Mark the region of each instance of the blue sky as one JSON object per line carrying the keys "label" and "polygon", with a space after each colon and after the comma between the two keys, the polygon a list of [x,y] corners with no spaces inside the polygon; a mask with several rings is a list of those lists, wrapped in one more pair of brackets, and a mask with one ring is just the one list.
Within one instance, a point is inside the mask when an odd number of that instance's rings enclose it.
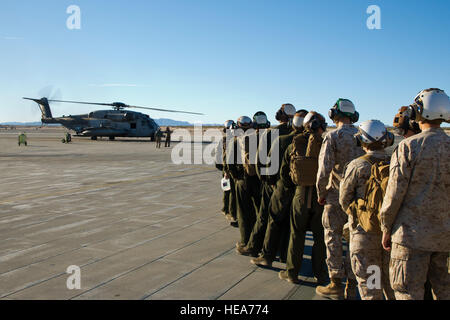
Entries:
{"label": "blue sky", "polygon": [[[164,117],[192,122],[219,123],[245,115],[251,116],[258,110],[265,111],[274,124],[274,114],[282,103],[291,102],[298,108],[313,109],[325,114],[339,97],[352,99],[361,115],[360,120],[379,119],[390,125],[399,106],[411,103],[417,92],[424,88],[438,87],[450,93],[450,0],[415,1],[352,0],[334,1],[193,0],[175,1],[44,0],[40,1],[2,0],[0,15],[0,86],[1,90],[0,121],[40,121],[40,111],[32,102],[21,100],[23,96],[38,97],[44,87],[51,85],[60,92],[58,98],[98,102],[121,101],[132,105],[189,110],[206,113],[205,117],[157,112],[147,112],[154,118]],[[54,116],[84,113],[96,109],[89,106],[56,104],[51,106]],[[67,7],[74,4],[81,8],[81,30],[70,30],[66,27]],[[381,30],[369,30],[366,26],[368,5],[378,5],[381,10]]]}

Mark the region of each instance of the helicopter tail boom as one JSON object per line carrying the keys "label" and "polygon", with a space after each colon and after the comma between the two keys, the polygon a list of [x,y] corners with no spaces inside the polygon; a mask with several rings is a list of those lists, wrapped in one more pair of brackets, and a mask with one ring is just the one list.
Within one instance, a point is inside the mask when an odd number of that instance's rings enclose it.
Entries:
{"label": "helicopter tail boom", "polygon": [[45,98],[37,99],[29,98],[25,98],[25,97],[22,99],[31,100],[37,103],[38,104],[42,114],[42,122],[46,123],[47,122],[51,123],[53,118],[51,110],[47,99]]}

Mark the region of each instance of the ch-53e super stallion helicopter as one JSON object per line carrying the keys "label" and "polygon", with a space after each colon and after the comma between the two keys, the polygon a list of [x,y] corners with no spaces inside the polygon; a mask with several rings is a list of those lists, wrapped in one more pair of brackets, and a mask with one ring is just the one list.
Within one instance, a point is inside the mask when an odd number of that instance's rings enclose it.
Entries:
{"label": "ch-53e super stallion helicopter", "polygon": [[[150,137],[152,141],[155,139],[155,134],[159,127],[154,120],[146,114],[127,110],[129,108],[135,108],[153,110],[167,112],[203,115],[202,113],[143,107],[128,105],[120,102],[108,103],[98,103],[74,101],[52,100],[45,98],[37,99],[24,97],[23,99],[31,100],[35,102],[39,105],[42,115],[41,123],[51,124],[58,123],[70,130],[75,131],[77,135],[89,137],[93,140],[97,140],[97,137],[108,137],[113,140],[117,137]],[[109,106],[113,107],[113,110],[100,110],[91,112],[87,114],[66,116],[54,118],[50,109],[49,102],[57,102]]]}

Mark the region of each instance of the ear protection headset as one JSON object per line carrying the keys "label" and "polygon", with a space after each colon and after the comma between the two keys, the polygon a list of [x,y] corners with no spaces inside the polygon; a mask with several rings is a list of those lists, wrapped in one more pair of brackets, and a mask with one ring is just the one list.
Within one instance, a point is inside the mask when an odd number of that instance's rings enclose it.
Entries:
{"label": "ear protection headset", "polygon": [[308,130],[315,132],[320,128],[325,132],[327,128],[327,124],[324,118],[319,114],[317,112],[311,111],[305,116],[304,123],[304,127]]}
{"label": "ear protection headset", "polygon": [[275,119],[278,121],[288,120],[289,116],[285,111],[285,106],[289,106],[295,109],[295,108],[292,104],[286,103],[288,104],[283,104],[279,110],[277,112],[275,116]]}
{"label": "ear protection headset", "polygon": [[406,134],[408,130],[412,130],[416,134],[421,132],[419,125],[416,121],[416,112],[414,107],[411,105],[409,106],[404,106],[400,108],[398,113],[395,115],[393,123],[396,133],[402,135]]}
{"label": "ear protection headset", "polygon": [[340,98],[329,111],[328,114],[331,120],[334,120],[336,116],[342,116],[350,118],[350,120],[353,124],[359,120],[359,113],[355,110],[354,113],[341,111],[341,104],[351,104],[354,109],[353,103],[349,100]]}

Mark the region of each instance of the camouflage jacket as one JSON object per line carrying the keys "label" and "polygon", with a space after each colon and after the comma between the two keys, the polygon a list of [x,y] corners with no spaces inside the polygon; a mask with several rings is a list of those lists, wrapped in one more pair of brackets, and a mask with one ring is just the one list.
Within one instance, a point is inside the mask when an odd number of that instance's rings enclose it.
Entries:
{"label": "camouflage jacket", "polygon": [[352,125],[342,125],[342,126],[333,131],[326,133],[319,156],[319,166],[316,184],[318,197],[321,198],[327,199],[327,202],[332,202],[337,204],[339,201],[339,184],[342,179],[344,169],[346,164],[364,154],[363,149],[357,146],[354,137],[358,130]]}
{"label": "camouflage jacket", "polygon": [[389,182],[381,210],[381,227],[383,232],[390,233],[392,242],[418,250],[445,252],[450,251],[450,139],[441,128],[433,128],[403,140],[393,154],[391,160]]}
{"label": "camouflage jacket", "polygon": [[[371,174],[371,170],[372,164],[361,157],[353,160],[345,167],[344,176],[340,183],[339,194],[339,202],[343,210],[346,211],[352,202],[357,199],[361,199],[364,198],[366,183]],[[367,154],[377,161],[389,161],[390,157],[386,154],[384,150],[379,151],[368,151]],[[350,225],[351,225],[353,217],[349,216]]]}

